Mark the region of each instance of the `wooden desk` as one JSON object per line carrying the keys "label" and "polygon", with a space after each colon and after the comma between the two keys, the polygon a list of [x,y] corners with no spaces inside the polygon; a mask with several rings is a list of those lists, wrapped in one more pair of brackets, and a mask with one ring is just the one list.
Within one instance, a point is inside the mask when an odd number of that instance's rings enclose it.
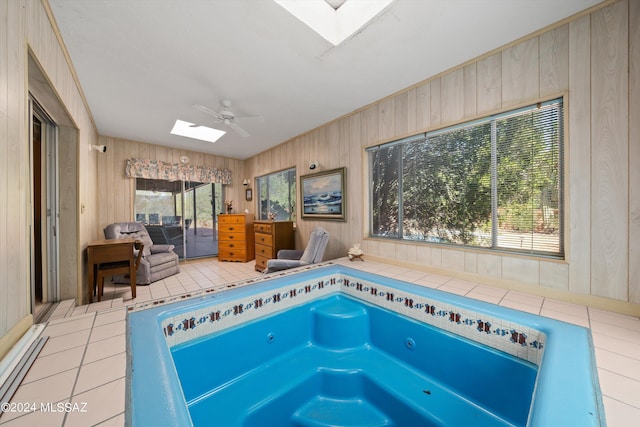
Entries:
{"label": "wooden desk", "polygon": [[88,280],[89,302],[93,302],[93,294],[96,287],[96,274],[100,264],[106,263],[130,261],[130,279],[133,293],[135,289],[136,272],[135,269],[135,259],[133,254],[135,239],[111,239],[109,240],[100,240],[92,242],[87,246],[88,260],[87,266],[88,268]]}

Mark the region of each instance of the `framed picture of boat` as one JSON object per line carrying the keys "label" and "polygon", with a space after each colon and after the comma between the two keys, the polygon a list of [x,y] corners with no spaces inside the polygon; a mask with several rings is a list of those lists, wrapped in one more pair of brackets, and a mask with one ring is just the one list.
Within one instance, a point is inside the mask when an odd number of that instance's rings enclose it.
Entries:
{"label": "framed picture of boat", "polygon": [[300,186],[303,200],[301,217],[307,219],[346,220],[346,192],[345,186],[346,168],[341,168],[305,175],[300,177]]}

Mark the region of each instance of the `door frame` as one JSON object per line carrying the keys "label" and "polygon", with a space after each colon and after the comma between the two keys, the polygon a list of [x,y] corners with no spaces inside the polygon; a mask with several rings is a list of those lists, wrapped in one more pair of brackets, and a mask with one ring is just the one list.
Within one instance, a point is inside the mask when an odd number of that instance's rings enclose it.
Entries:
{"label": "door frame", "polygon": [[[30,286],[31,313],[36,316],[35,285],[35,238],[34,227],[41,227],[42,287],[42,303],[50,303],[59,301],[60,289],[59,274],[59,201],[58,166],[58,126],[48,113],[37,101],[33,95],[29,93],[28,105],[29,111],[30,206],[35,206],[34,175],[35,168],[41,168],[41,192],[40,196],[42,201],[41,214],[42,220],[40,224],[35,224],[33,209],[30,209],[30,267],[31,271]],[[41,159],[35,159],[33,155],[33,119],[35,115],[41,123]]]}

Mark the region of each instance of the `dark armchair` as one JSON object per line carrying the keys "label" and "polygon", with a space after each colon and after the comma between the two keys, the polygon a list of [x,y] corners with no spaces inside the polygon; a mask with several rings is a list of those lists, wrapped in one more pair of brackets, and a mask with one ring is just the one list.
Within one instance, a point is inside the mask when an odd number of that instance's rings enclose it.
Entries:
{"label": "dark armchair", "polygon": [[[122,222],[108,225],[104,230],[105,239],[133,238],[142,242],[143,246],[143,252],[137,272],[136,279],[136,285],[142,285],[149,284],[175,274],[179,273],[179,258],[177,254],[173,252],[174,245],[155,245],[145,227],[142,223],[136,222]],[[113,282],[118,283],[129,283],[129,278],[124,275],[113,276]]]}
{"label": "dark armchair", "polygon": [[330,236],[328,232],[320,227],[317,227],[311,232],[308,244],[304,251],[284,249],[278,251],[277,259],[271,259],[267,261],[267,268],[264,273],[269,273],[321,262]]}

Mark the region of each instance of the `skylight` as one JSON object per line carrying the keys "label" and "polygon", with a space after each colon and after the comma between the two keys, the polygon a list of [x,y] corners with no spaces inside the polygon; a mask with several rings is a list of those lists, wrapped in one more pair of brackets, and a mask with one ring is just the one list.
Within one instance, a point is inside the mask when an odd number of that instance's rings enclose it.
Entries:
{"label": "skylight", "polygon": [[177,119],[170,133],[172,134],[214,143],[227,132],[204,126],[202,126]]}
{"label": "skylight", "polygon": [[330,0],[273,0],[279,5],[304,23],[324,38],[336,46],[345,40],[357,31],[365,26],[374,18],[383,12],[394,0],[346,0],[342,1]]}
{"label": "skylight", "polygon": [[344,4],[346,0],[324,0],[335,10],[336,10]]}

